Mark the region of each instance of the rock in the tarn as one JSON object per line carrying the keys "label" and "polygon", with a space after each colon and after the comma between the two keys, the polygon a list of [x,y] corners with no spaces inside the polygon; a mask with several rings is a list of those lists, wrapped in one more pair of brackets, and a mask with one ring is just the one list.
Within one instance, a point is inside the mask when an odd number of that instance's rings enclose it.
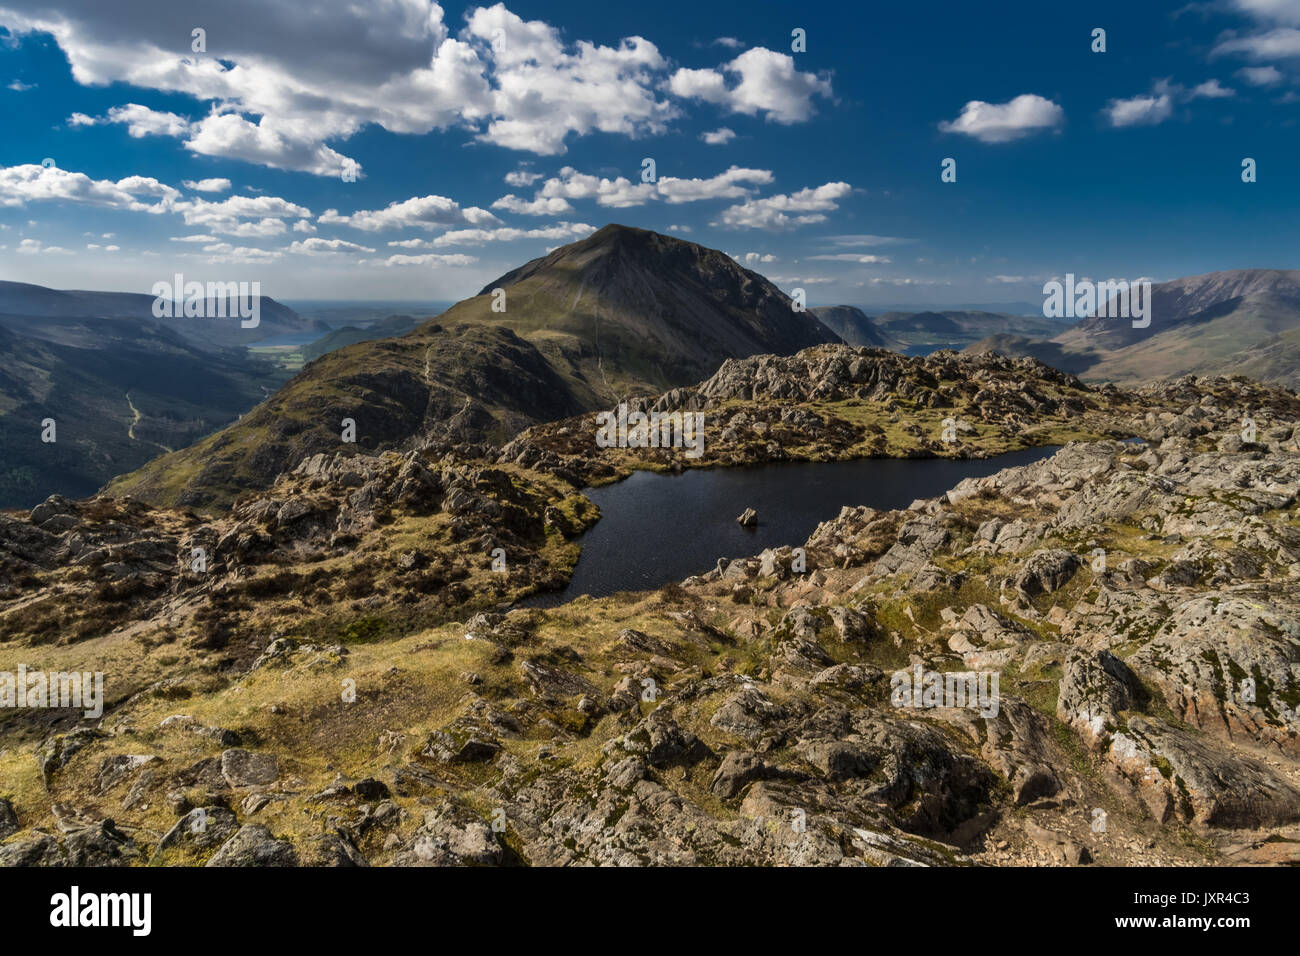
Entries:
{"label": "rock in the tarn", "polygon": [[748,527],[752,527],[757,525],[757,514],[755,510],[751,508],[746,508],[744,512],[736,519],[741,526]]}

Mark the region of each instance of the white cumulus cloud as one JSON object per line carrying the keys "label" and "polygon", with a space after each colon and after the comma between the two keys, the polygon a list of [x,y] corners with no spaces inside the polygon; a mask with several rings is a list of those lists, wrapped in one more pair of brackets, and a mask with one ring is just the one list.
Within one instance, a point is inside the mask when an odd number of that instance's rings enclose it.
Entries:
{"label": "white cumulus cloud", "polygon": [[27,238],[20,241],[16,249],[17,254],[27,255],[46,254],[70,254],[70,250],[54,245],[46,245],[40,240]]}
{"label": "white cumulus cloud", "polygon": [[751,191],[746,185],[765,185],[773,182],[773,175],[769,170],[743,168],[732,166],[722,173],[706,179],[692,178],[661,177],[657,184],[657,195],[669,204],[677,204],[712,199],[730,199],[749,195]]}
{"label": "white cumulus cloud", "polygon": [[188,189],[201,192],[221,192],[228,191],[231,187],[231,180],[224,178],[209,178],[200,180],[183,180],[182,184]]}
{"label": "white cumulus cloud", "polygon": [[287,250],[289,253],[316,256],[335,255],[350,252],[374,253],[376,249],[339,239],[326,239],[318,237],[312,237],[304,240],[292,242]]}
{"label": "white cumulus cloud", "polygon": [[1126,99],[1112,99],[1104,111],[1112,126],[1121,127],[1144,125],[1156,125],[1169,118],[1172,113],[1172,100],[1169,93],[1155,93],[1148,95],[1141,95]]}
{"label": "white cumulus cloud", "polygon": [[1249,84],[1255,86],[1270,86],[1278,84],[1283,78],[1283,74],[1274,66],[1269,65],[1260,67],[1243,67],[1237,73]]}
{"label": "white cumulus cloud", "polygon": [[871,254],[855,253],[838,253],[836,254],[826,254],[810,256],[809,260],[845,262],[860,264],[884,264],[892,262],[890,257]]}
{"label": "white cumulus cloud", "polygon": [[584,238],[596,231],[596,227],[583,223],[561,222],[551,226],[528,229],[512,227],[503,227],[492,229],[472,229],[452,230],[431,240],[418,239],[390,241],[388,246],[415,249],[426,249],[460,245],[480,245],[484,243],[510,241],[525,239],[556,239],[568,241]]}
{"label": "white cumulus cloud", "polygon": [[186,225],[200,227],[216,233],[244,238],[277,236],[286,231],[285,219],[308,217],[312,214],[308,208],[278,197],[262,195],[258,196],[233,196],[221,201],[193,200],[175,204]]}
{"label": "white cumulus cloud", "polygon": [[427,195],[393,203],[381,210],[361,210],[348,215],[340,215],[336,209],[326,210],[317,221],[323,224],[340,224],[367,231],[375,231],[418,227],[427,229],[450,226],[499,224],[500,220],[489,211],[476,207],[463,208],[451,198],[434,195]]}
{"label": "white cumulus cloud", "polygon": [[0,169],[0,206],[18,207],[32,201],[57,201],[112,208],[159,213],[172,209],[181,195],[179,191],[150,177],[130,176],[117,181],[95,180],[83,173],[64,170],[54,166],[27,164]]}
{"label": "white cumulus cloud", "polygon": [[[390,267],[403,266],[430,266],[434,267],[449,266],[461,266],[472,265],[478,261],[476,257],[460,254],[453,254],[449,255],[428,253],[419,255],[413,255],[399,254],[390,256],[385,260],[380,260],[379,264]],[[372,260],[362,260],[363,264]]]}
{"label": "white cumulus cloud", "polygon": [[513,194],[508,194],[492,203],[492,209],[500,209],[517,214],[538,216],[547,215],[557,215],[572,211],[573,206],[566,200],[559,197],[538,197],[532,200],[525,200]]}
{"label": "white cumulus cloud", "polygon": [[967,102],[958,117],[950,122],[940,122],[939,127],[943,132],[967,135],[986,143],[1006,143],[1042,131],[1059,127],[1064,121],[1064,110],[1056,103],[1035,94],[1022,94],[1005,103],[997,104],[976,100]]}
{"label": "white cumulus cloud", "polygon": [[724,210],[718,224],[735,228],[786,229],[826,221],[824,213],[838,208],[838,202],[851,193],[853,187],[843,182],[831,182],[815,188],[809,187],[790,194],[780,194],[759,199],[752,199]]}
{"label": "white cumulus cloud", "polygon": [[1192,88],[1189,94],[1189,98],[1227,98],[1235,96],[1235,90],[1223,86],[1218,79],[1210,79]]}
{"label": "white cumulus cloud", "polygon": [[518,169],[507,173],[504,179],[507,185],[517,188],[525,188],[531,186],[538,180],[542,178],[544,174],[522,169]]}
{"label": "white cumulus cloud", "polygon": [[564,167],[557,176],[547,180],[538,194],[538,198],[560,198],[568,200],[594,199],[602,206],[620,208],[642,205],[654,197],[656,190],[654,183],[633,183],[625,177],[610,179],[582,173],[571,167]]}
{"label": "white cumulus cloud", "polygon": [[798,71],[792,56],[756,46],[717,69],[678,69],[669,80],[669,90],[679,97],[706,101],[744,115],[761,115],[777,123],[790,124],[807,121],[815,112],[813,96],[829,97],[832,93],[830,81],[814,74]]}
{"label": "white cumulus cloud", "polygon": [[563,154],[568,138],[599,132],[632,136],[662,133],[681,112],[662,91],[670,67],[650,40],[634,35],[611,45],[564,37],[558,28],[539,20],[526,21],[501,3],[472,9],[455,35],[434,0],[380,0],[364,4],[302,4],[292,0],[227,0],[220,9],[220,24],[256,24],[256,29],[212,29],[210,53],[191,51],[189,18],[179,17],[173,0],[134,0],[130,18],[113,5],[76,0],[6,0],[0,8],[0,24],[15,35],[50,34],[66,58],[76,83],[107,88],[117,84],[191,97],[210,111],[206,119],[134,126],[142,132],[181,136],[193,152],[332,176],[347,159],[334,147],[370,124],[398,134],[420,134],[452,128],[468,129],[481,141],[544,155]]}

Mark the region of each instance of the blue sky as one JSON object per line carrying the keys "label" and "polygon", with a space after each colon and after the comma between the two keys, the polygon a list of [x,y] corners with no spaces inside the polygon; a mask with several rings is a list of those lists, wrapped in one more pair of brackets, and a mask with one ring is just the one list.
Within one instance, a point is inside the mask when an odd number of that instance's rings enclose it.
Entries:
{"label": "blue sky", "polygon": [[[190,279],[257,280],[276,298],[457,299],[518,264],[612,221],[668,232],[726,251],[787,289],[805,287],[811,304],[1040,302],[1042,282],[1057,275],[1164,279],[1227,268],[1296,266],[1300,168],[1300,0],[1229,0],[1184,4],[1000,4],[511,3],[486,7],[415,0],[372,0],[361,15],[344,3],[258,0],[193,1],[0,0],[0,277],[61,287],[143,291],[180,270]],[[957,182],[940,182],[941,160],[956,159]],[[1242,183],[1242,160],[1257,161],[1257,182]],[[1096,27],[1106,30],[1106,53],[1091,51]],[[643,159],[654,159],[656,182],[642,182]],[[806,51],[792,50],[792,30],[806,31]],[[204,51],[194,52],[193,29],[204,29]]]}

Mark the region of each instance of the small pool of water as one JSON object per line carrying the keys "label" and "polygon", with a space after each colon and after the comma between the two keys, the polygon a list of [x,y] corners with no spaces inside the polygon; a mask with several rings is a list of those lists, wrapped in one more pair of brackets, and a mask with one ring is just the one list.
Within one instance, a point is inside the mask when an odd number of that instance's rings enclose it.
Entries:
{"label": "small pool of water", "polygon": [[[1051,456],[1059,446],[1046,446],[982,460],[920,459],[864,459],[846,462],[783,463],[743,468],[696,469],[673,476],[640,470],[622,482],[583,492],[601,509],[602,519],[579,539],[583,553],[568,586],[562,592],[534,595],[518,603],[522,606],[555,606],[581,595],[605,596],[619,591],[652,589],[712,569],[719,557],[753,556],[767,548],[802,545],[820,522],[834,518],[843,506],[869,506],[881,510],[905,508],[917,499],[937,496],[969,477],[981,477]],[[742,528],[735,519],[748,507],[758,513],[758,526]]]}

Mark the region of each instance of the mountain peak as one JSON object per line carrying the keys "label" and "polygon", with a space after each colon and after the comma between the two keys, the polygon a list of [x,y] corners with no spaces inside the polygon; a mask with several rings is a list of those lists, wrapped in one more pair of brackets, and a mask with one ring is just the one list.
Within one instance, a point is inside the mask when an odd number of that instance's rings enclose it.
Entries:
{"label": "mountain peak", "polygon": [[692,263],[706,263],[713,268],[725,268],[727,263],[743,272],[748,272],[724,253],[680,238],[665,235],[646,229],[610,223],[584,238],[562,246],[511,271],[484,287],[480,294],[486,294],[495,288],[506,287],[545,270],[557,267],[584,270],[607,261],[621,269],[675,264],[679,267],[690,268]]}
{"label": "mountain peak", "polygon": [[[837,342],[839,337],[808,312],[795,311],[790,298],[766,277],[746,269],[725,253],[690,241],[612,222],[586,237],[531,261],[489,283],[479,295],[486,296],[498,288],[507,290],[507,321],[525,333],[543,328],[552,335],[572,335],[575,348],[599,349],[599,377],[605,378],[621,369],[636,372],[640,380],[671,388],[708,376],[725,359],[764,353],[789,354],[812,345]],[[520,312],[511,311],[520,300],[526,304]]]}
{"label": "mountain peak", "polygon": [[648,237],[657,236],[667,239],[671,238],[646,229],[615,223],[608,223],[588,237],[588,241],[593,240],[604,242],[644,239]]}

